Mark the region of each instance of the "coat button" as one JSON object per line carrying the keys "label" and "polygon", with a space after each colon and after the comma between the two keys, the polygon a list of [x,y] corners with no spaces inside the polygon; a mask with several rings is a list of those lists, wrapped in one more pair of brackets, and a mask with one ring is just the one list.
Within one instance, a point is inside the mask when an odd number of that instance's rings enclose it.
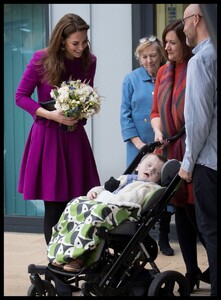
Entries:
{"label": "coat button", "polygon": [[145,118],[144,121],[145,122],[149,121]]}

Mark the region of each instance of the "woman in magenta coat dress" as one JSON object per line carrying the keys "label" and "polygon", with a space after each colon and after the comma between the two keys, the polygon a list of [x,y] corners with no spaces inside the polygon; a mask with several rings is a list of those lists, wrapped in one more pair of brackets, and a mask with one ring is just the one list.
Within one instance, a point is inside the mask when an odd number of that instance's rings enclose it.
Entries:
{"label": "woman in magenta coat dress", "polygon": [[[18,186],[18,192],[22,193],[24,200],[40,199],[44,201],[45,214],[44,217],[44,232],[46,243],[50,241],[52,231],[52,227],[56,224],[68,201],[75,197],[86,194],[91,188],[100,184],[99,176],[91,147],[84,126],[86,123],[86,119],[78,121],[72,117],[66,117],[60,112],[56,110],[51,111],[42,107],[39,102],[46,102],[51,100],[50,92],[55,86],[59,86],[61,82],[70,79],[75,80],[79,79],[88,83],[93,86],[96,67],[96,58],[90,51],[87,33],[89,26],[82,18],[74,14],[67,14],[62,17],[53,30],[49,44],[47,48],[35,52],[24,73],[16,92],[16,104],[21,108],[28,112],[33,118],[33,123],[27,139],[22,161]],[[70,132],[63,129],[76,124],[75,130]],[[37,88],[38,102],[31,97]]]}

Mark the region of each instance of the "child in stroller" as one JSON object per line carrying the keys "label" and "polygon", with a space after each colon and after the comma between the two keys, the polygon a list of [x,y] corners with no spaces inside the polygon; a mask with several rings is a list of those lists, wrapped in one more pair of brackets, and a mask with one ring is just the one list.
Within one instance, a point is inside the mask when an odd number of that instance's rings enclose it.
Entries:
{"label": "child in stroller", "polygon": [[[182,181],[178,175],[181,163],[176,160],[170,160],[163,164],[161,171],[161,177],[160,188],[148,195],[142,206],[139,220],[128,209],[127,216],[133,216],[131,220],[123,222],[118,226],[110,230],[103,226],[99,227],[96,233],[100,241],[96,246],[94,250],[87,251],[87,256],[82,269],[78,272],[68,272],[63,269],[55,267],[50,263],[45,267],[33,265],[29,265],[28,270],[30,274],[30,279],[32,283],[28,290],[28,296],[53,296],[57,295],[72,296],[74,292],[78,291],[83,296],[189,296],[189,287],[184,275],[176,271],[171,270],[160,272],[154,261],[158,254],[158,247],[156,241],[148,234],[158,221],[161,215],[164,211],[171,198],[179,187]],[[132,163],[124,173],[124,175],[132,173],[144,155],[153,152],[156,146],[160,146],[157,141],[142,148]],[[64,294],[60,294],[59,289],[61,285],[66,289]],[[135,209],[135,215],[137,216],[138,209]],[[120,214],[116,214],[117,218],[121,218]],[[149,264],[152,268],[147,268]],[[44,275],[45,279],[40,278]]]}
{"label": "child in stroller", "polygon": [[[94,249],[96,245],[99,241],[96,235],[97,228],[103,226],[110,230],[117,226],[122,222],[128,220],[138,220],[140,216],[141,206],[150,193],[152,193],[161,187],[158,183],[160,183],[161,169],[163,165],[167,160],[164,156],[151,153],[145,155],[137,167],[137,174],[132,174],[122,175],[117,179],[111,178],[102,186],[92,188],[87,194],[87,199],[79,197],[70,201],[60,218],[59,222],[54,226],[51,240],[48,246],[48,256],[49,260],[54,266],[62,268],[66,271],[75,272],[79,272],[83,265],[84,261],[84,250]],[[122,213],[122,207],[131,213],[124,217],[116,218],[116,213]],[[137,214],[133,208],[138,209]],[[97,206],[102,205],[102,210]],[[130,203],[139,204],[135,206]],[[98,215],[98,210],[101,212]]]}

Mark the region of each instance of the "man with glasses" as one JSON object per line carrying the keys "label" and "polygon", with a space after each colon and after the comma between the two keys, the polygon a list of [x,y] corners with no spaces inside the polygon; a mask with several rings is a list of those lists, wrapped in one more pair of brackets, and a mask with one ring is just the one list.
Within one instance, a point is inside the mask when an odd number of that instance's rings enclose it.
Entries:
{"label": "man with glasses", "polygon": [[192,16],[197,17],[202,17],[204,16],[197,14],[199,15],[193,14],[191,15],[190,15],[182,19],[181,20],[184,26],[185,26],[185,20],[187,20],[189,18],[194,17]]}
{"label": "man with glasses", "polygon": [[189,182],[192,180],[195,198],[195,205],[198,228],[205,240],[210,272],[211,292],[211,296],[217,296],[217,55],[208,31],[205,20],[202,16],[201,8],[199,4],[190,4],[184,12],[184,18],[181,20],[184,24],[184,30],[187,45],[193,47],[192,51],[194,55],[189,61],[187,71],[186,91],[184,111],[186,134],[186,149],[179,173],[180,177]]}

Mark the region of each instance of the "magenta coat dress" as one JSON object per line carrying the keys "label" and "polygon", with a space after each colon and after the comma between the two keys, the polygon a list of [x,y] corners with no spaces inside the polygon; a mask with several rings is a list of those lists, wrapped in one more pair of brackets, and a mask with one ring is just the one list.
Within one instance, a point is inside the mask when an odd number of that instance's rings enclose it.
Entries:
{"label": "magenta coat dress", "polygon": [[[36,110],[40,107],[39,102],[47,101],[51,100],[50,92],[53,87],[44,82],[40,82],[41,76],[38,72],[35,64],[42,56],[45,50],[40,50],[34,53],[33,57],[27,67],[16,91],[16,104],[23,109],[32,115],[34,121],[31,127],[26,143],[22,160],[18,185],[18,192],[23,194],[23,198],[26,200],[40,199],[45,201],[64,202],[68,201],[75,197],[82,195],[86,195],[89,189],[100,184],[99,176],[90,143],[84,128],[87,120],[81,120],[74,131],[70,132],[62,130],[61,126],[56,122],[42,118],[38,118],[35,114]],[[88,82],[92,87],[96,68],[96,57],[92,55],[92,63],[86,75],[82,74],[81,62],[81,58],[72,60],[65,60],[67,71],[62,80],[68,80],[72,74],[73,81],[79,79]],[[37,88],[38,102],[31,98],[35,88]]]}

